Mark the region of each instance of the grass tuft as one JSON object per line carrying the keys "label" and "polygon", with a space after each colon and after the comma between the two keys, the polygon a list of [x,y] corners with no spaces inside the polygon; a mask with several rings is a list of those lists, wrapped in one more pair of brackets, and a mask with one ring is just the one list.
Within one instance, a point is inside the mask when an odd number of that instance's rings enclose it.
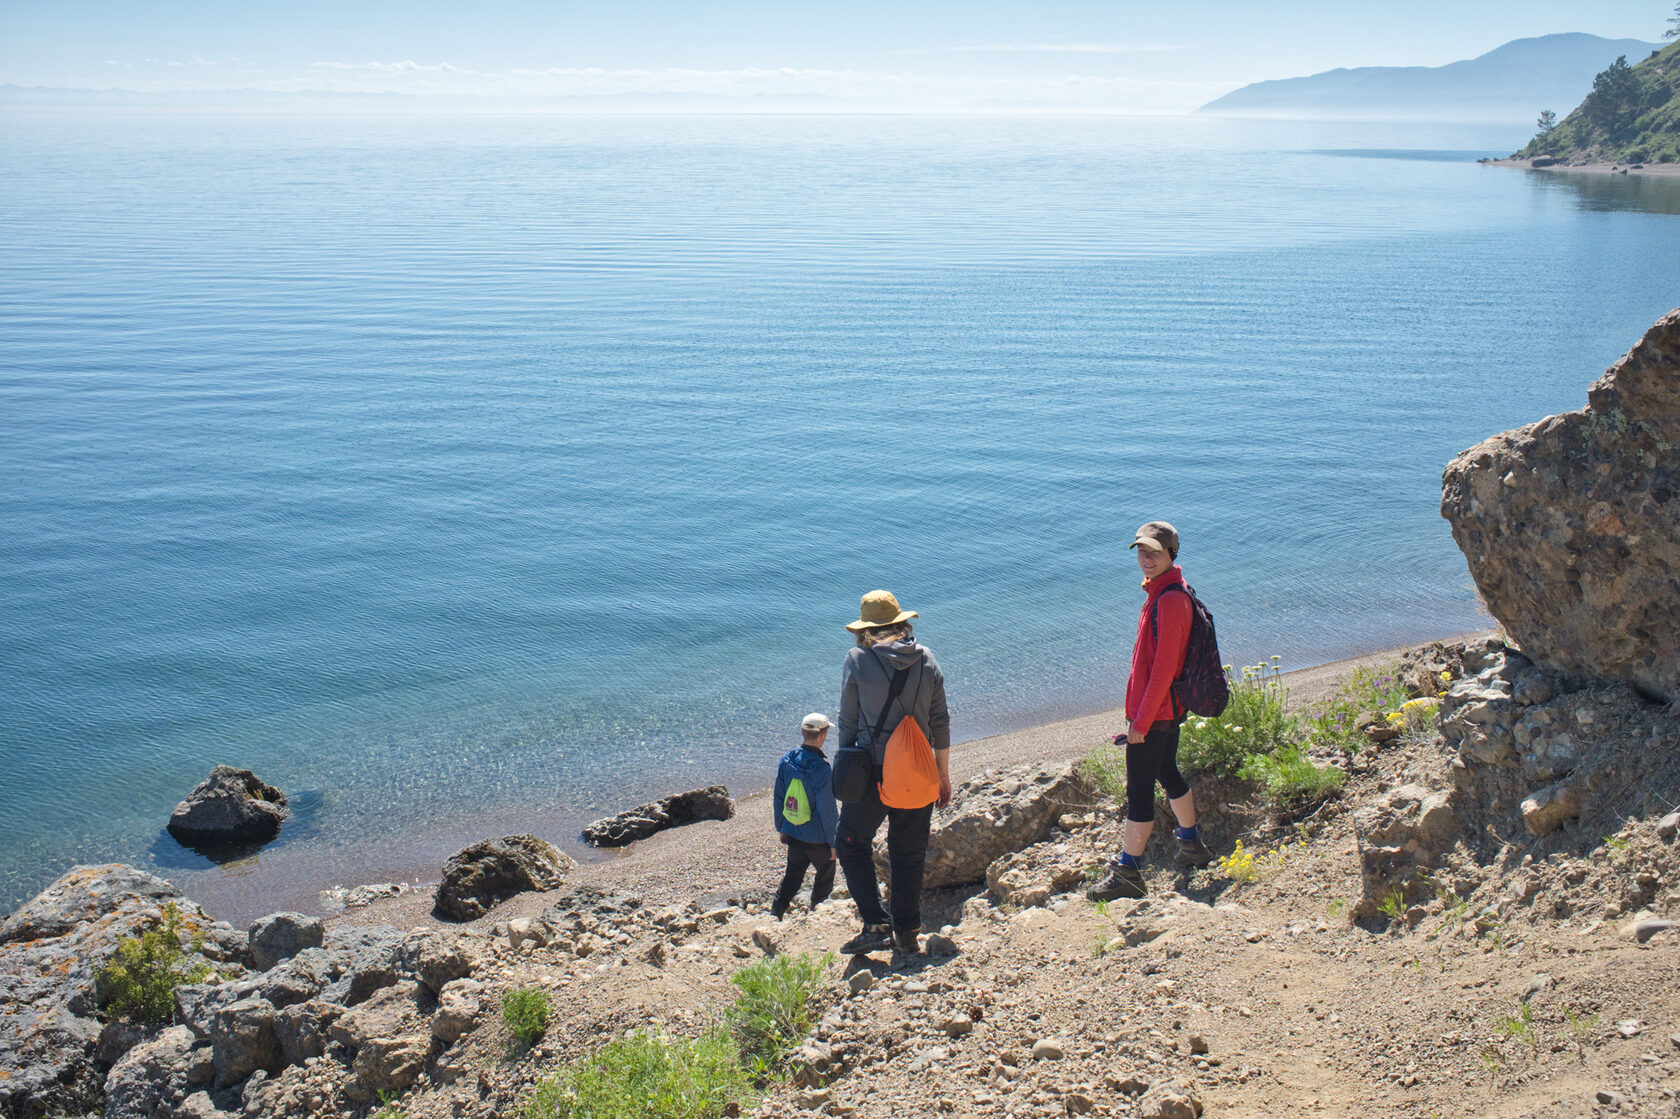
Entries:
{"label": "grass tuft", "polygon": [[811,1000],[822,983],[824,970],[835,960],[831,954],[818,957],[803,953],[766,957],[738,970],[730,979],[740,992],[725,1014],[741,1045],[743,1055],[760,1075],[770,1075],[783,1068],[788,1055],[812,1029]]}
{"label": "grass tuft", "polygon": [[610,1042],[540,1083],[523,1113],[523,1119],[718,1119],[727,1114],[739,1114],[753,1097],[752,1074],[742,1065],[737,1039],[720,1025],[691,1040],[653,1031],[636,1032]]}
{"label": "grass tuft", "polygon": [[542,991],[531,988],[516,988],[505,993],[502,999],[502,1011],[503,1019],[512,1031],[518,1046],[521,1050],[529,1050],[546,1032],[551,1012],[548,998]]}
{"label": "grass tuft", "polygon": [[1271,800],[1283,807],[1295,807],[1322,800],[1342,786],[1343,772],[1334,766],[1318,766],[1311,762],[1295,744],[1280,746],[1273,754],[1251,756],[1243,764],[1239,772],[1239,777],[1260,783]]}
{"label": "grass tuft", "polygon": [[1091,785],[1110,797],[1119,800],[1125,796],[1126,771],[1124,750],[1122,746],[1105,743],[1090,751],[1078,765],[1078,774]]}

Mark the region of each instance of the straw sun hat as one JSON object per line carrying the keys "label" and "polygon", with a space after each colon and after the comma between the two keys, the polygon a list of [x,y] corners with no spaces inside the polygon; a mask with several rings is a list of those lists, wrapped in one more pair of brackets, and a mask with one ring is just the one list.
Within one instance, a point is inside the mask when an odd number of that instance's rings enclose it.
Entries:
{"label": "straw sun hat", "polygon": [[845,628],[855,633],[862,630],[895,624],[919,616],[916,612],[902,610],[895,596],[887,590],[874,590],[862,596],[859,620],[847,624]]}

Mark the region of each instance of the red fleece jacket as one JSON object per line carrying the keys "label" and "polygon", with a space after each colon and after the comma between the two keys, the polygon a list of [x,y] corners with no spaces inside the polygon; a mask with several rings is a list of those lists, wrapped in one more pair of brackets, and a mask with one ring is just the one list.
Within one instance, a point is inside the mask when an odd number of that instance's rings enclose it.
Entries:
{"label": "red fleece jacket", "polygon": [[[1161,598],[1166,587],[1184,584],[1181,567],[1174,567],[1142,585],[1148,595],[1141,611],[1126,691],[1125,710],[1133,731],[1146,735],[1155,722],[1175,720],[1179,714],[1171,692],[1171,684],[1182,670],[1191,626],[1192,608],[1188,594],[1172,593]],[[1159,641],[1151,632],[1151,613],[1159,599],[1157,622]]]}

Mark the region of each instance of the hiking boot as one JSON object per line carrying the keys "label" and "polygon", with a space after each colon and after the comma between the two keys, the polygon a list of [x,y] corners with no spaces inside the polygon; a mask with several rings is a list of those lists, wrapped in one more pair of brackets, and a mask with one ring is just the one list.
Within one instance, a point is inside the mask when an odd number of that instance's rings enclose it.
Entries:
{"label": "hiking boot", "polygon": [[893,930],[894,948],[896,953],[908,956],[916,956],[922,953],[917,930],[911,930]]}
{"label": "hiking boot", "polygon": [[874,952],[891,950],[895,945],[895,938],[890,923],[879,925],[866,925],[861,933],[844,943],[840,950],[843,955],[862,955]]}
{"label": "hiking boot", "polygon": [[1147,893],[1146,884],[1139,868],[1113,862],[1104,877],[1087,888],[1086,895],[1090,901],[1106,901],[1122,898],[1144,898]]}
{"label": "hiking boot", "polygon": [[1204,841],[1199,837],[1193,840],[1177,839],[1177,852],[1174,856],[1175,865],[1185,869],[1206,867],[1215,860],[1215,855]]}

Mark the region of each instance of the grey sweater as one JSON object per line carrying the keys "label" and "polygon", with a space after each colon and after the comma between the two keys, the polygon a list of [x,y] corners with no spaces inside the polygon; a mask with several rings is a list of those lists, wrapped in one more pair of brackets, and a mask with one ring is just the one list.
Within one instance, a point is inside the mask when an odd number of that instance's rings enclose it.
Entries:
{"label": "grey sweater", "polygon": [[[876,764],[882,764],[886,742],[905,714],[914,716],[935,751],[950,748],[949,715],[943,676],[931,651],[913,641],[897,641],[867,649],[855,647],[848,652],[843,665],[838,747],[845,748],[857,745],[870,750]],[[904,667],[910,671],[882,726],[881,741],[871,741],[873,728],[890,691],[892,675]]]}

